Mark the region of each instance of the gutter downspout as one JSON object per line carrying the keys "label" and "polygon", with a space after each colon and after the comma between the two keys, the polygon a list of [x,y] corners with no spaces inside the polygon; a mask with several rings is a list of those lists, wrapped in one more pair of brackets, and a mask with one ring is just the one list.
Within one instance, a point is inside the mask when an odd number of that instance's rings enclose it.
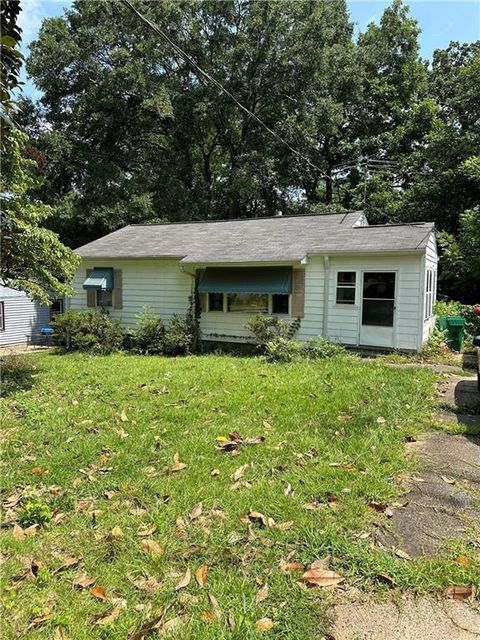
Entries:
{"label": "gutter downspout", "polygon": [[327,254],[324,258],[324,289],[323,312],[323,336],[328,339],[327,331],[328,319],[329,289],[330,271],[330,258]]}

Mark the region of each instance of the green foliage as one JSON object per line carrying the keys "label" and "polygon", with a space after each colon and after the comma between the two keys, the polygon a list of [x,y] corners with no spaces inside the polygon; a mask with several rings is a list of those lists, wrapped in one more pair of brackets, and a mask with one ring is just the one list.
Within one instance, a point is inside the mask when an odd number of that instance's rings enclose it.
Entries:
{"label": "green foliage", "polygon": [[24,504],[18,516],[20,523],[23,527],[26,527],[37,524],[41,526],[47,525],[52,520],[52,512],[48,504],[44,501],[40,499],[36,499],[28,501]]}
{"label": "green foliage", "polygon": [[475,313],[474,309],[480,305],[467,305],[454,300],[450,301],[436,301],[434,308],[434,312],[436,316],[459,316],[465,318],[465,350],[471,349],[473,337],[480,335],[480,316]]}
{"label": "green foliage", "polygon": [[51,324],[54,328],[60,344],[68,351],[86,351],[100,355],[104,355],[114,352],[122,346],[123,336],[118,320],[112,319],[109,315],[94,311],[83,311],[69,310],[64,313],[57,315]]}
{"label": "green foliage", "polygon": [[31,297],[45,304],[49,303],[49,295],[54,293],[60,296],[72,294],[73,291],[69,284],[73,278],[80,259],[69,249],[62,244],[56,234],[41,225],[54,213],[52,209],[32,197],[31,193],[38,185],[38,179],[30,172],[35,162],[24,157],[27,140],[25,135],[16,130],[10,133],[11,140],[9,149],[2,159],[2,170],[0,186],[0,201],[2,212],[2,233],[1,278],[4,285],[26,292]]}
{"label": "green foliage", "polygon": [[3,0],[0,6],[0,90],[1,94],[0,113],[0,144],[2,152],[8,152],[11,144],[11,134],[15,127],[14,118],[17,105],[11,94],[19,84],[20,69],[24,58],[19,49],[21,38],[21,29],[18,24],[18,19],[21,8],[20,2]]}
{"label": "green foliage", "polygon": [[254,335],[256,343],[260,348],[264,348],[269,343],[278,339],[283,339],[287,340],[292,337],[290,324],[284,320],[276,316],[272,316],[263,314],[256,314],[248,319],[244,326],[247,330],[251,331]]}
{"label": "green foliage", "polygon": [[18,391],[30,388],[34,380],[33,376],[36,370],[34,362],[30,357],[22,354],[10,354],[0,357],[1,387],[1,393],[3,397],[7,396]]}
{"label": "green foliage", "polygon": [[447,343],[447,332],[439,329],[435,326],[427,341],[423,346],[419,353],[421,359],[440,361],[444,358],[448,358],[449,355],[451,355],[451,351]]}
{"label": "green foliage", "polygon": [[134,352],[146,355],[167,355],[171,356],[187,354],[191,352],[194,344],[195,326],[189,318],[185,319],[177,315],[173,316],[169,325],[165,325],[160,317],[145,306],[138,318],[137,327],[131,330],[129,334],[132,348]]}
{"label": "green foliage", "polygon": [[323,337],[313,338],[306,342],[297,342],[285,337],[279,337],[267,343],[265,349],[265,356],[268,362],[278,362],[282,363],[289,362],[298,361],[302,359],[313,360],[320,360],[335,357],[346,353],[345,348],[339,344],[331,342]]}

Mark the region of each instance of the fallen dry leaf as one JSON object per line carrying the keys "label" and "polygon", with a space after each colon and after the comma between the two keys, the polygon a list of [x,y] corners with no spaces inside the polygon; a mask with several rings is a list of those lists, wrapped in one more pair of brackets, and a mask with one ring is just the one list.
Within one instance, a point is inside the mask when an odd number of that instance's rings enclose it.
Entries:
{"label": "fallen dry leaf", "polygon": [[377,416],[376,422],[379,424],[383,424],[387,421],[386,420],[383,416],[379,416],[378,418]]}
{"label": "fallen dry leaf", "polygon": [[285,530],[289,529],[294,525],[294,521],[286,521],[286,522],[275,524],[276,528],[280,530]]}
{"label": "fallen dry leaf", "polygon": [[250,466],[249,462],[237,468],[233,475],[232,476],[232,480],[236,481],[240,480],[243,476],[246,470],[250,467]]}
{"label": "fallen dry leaf", "polygon": [[157,528],[158,527],[154,524],[151,525],[143,529],[138,530],[137,535],[140,537],[144,537],[152,535],[156,530]]}
{"label": "fallen dry leaf", "polygon": [[470,559],[467,557],[462,555],[457,557],[452,561],[456,564],[463,566],[469,566],[471,563]]}
{"label": "fallen dry leaf", "polygon": [[174,472],[177,472],[186,468],[188,464],[180,462],[178,453],[174,453],[173,464],[170,471]]}
{"label": "fallen dry leaf", "polygon": [[171,619],[166,622],[161,626],[160,631],[160,635],[162,635],[178,627],[183,621],[183,619],[179,616],[176,617]]}
{"label": "fallen dry leaf", "polygon": [[90,590],[91,595],[100,600],[105,601],[107,598],[105,590],[102,586],[97,586]]}
{"label": "fallen dry leaf", "polygon": [[123,537],[123,531],[117,524],[110,532],[109,537],[115,539],[119,539]]}
{"label": "fallen dry leaf", "polygon": [[195,577],[198,583],[201,587],[205,586],[206,583],[208,578],[208,567],[206,564],[202,564],[198,569],[195,574]]}
{"label": "fallen dry leaf", "polygon": [[298,571],[301,570],[303,571],[305,567],[303,563],[297,562],[287,562],[283,560],[281,560],[279,564],[279,567],[282,572]]}
{"label": "fallen dry leaf", "polygon": [[210,475],[213,477],[220,475],[220,470],[216,468],[210,472]]}
{"label": "fallen dry leaf", "polygon": [[175,587],[175,590],[179,590],[188,586],[191,580],[191,572],[189,568],[188,567],[184,575]]}
{"label": "fallen dry leaf", "polygon": [[152,632],[159,628],[166,612],[162,611],[162,613],[154,618],[146,622],[136,631],[129,638],[129,640],[142,640]]}
{"label": "fallen dry leaf", "polygon": [[17,539],[21,539],[25,537],[24,529],[19,525],[15,523],[13,527],[12,532],[13,538]]}
{"label": "fallen dry leaf", "polygon": [[249,520],[258,524],[260,524],[265,527],[268,526],[268,521],[265,515],[259,512],[250,511],[247,517],[248,517]]}
{"label": "fallen dry leaf", "polygon": [[470,599],[474,599],[476,591],[473,585],[467,587],[456,585],[450,585],[444,590],[443,595],[446,598],[458,600]]}
{"label": "fallen dry leaf", "polygon": [[256,604],[259,604],[266,600],[268,596],[268,592],[269,590],[267,582],[257,593],[256,596]]}
{"label": "fallen dry leaf", "polygon": [[328,587],[337,585],[345,579],[342,576],[333,571],[328,570],[321,568],[311,568],[303,573],[301,580],[307,584],[313,586]]}
{"label": "fallen dry leaf", "polygon": [[105,626],[116,620],[119,616],[124,606],[120,605],[116,605],[105,612],[99,615],[94,617],[96,625],[100,625]]}
{"label": "fallen dry leaf", "polygon": [[448,484],[454,485],[456,481],[453,479],[447,477],[443,475],[440,476],[443,481]]}
{"label": "fallen dry leaf", "polygon": [[256,629],[262,633],[264,633],[273,628],[273,622],[270,618],[266,617],[265,617],[255,622],[255,625]]}
{"label": "fallen dry leaf", "polygon": [[73,580],[72,585],[76,588],[81,589],[85,589],[92,585],[96,582],[96,578],[89,577],[84,574],[80,574]]}
{"label": "fallen dry leaf", "polygon": [[405,551],[401,549],[396,549],[395,551],[395,555],[400,558],[403,559],[407,560],[411,559],[409,554]]}
{"label": "fallen dry leaf", "polygon": [[190,514],[190,518],[192,521],[196,519],[202,514],[203,508],[203,502],[198,502],[193,509]]}
{"label": "fallen dry leaf", "polygon": [[186,524],[184,519],[180,516],[176,519],[176,521],[175,532],[177,536],[177,537],[184,538],[187,536]]}
{"label": "fallen dry leaf", "polygon": [[200,615],[201,619],[205,621],[205,622],[214,623],[218,620],[214,612],[210,610],[203,610]]}
{"label": "fallen dry leaf", "polygon": [[218,600],[211,594],[208,595],[209,600],[218,619],[220,620],[222,616],[222,612],[219,605]]}
{"label": "fallen dry leaf", "polygon": [[138,588],[152,593],[156,591],[160,586],[160,584],[156,578],[152,576],[148,578],[141,576],[132,583]]}
{"label": "fallen dry leaf", "polygon": [[162,548],[159,543],[154,540],[150,539],[146,539],[141,541],[141,546],[144,551],[149,554],[153,556],[157,556],[162,554]]}
{"label": "fallen dry leaf", "polygon": [[53,570],[53,575],[55,575],[64,570],[69,569],[75,566],[80,562],[81,558],[77,556],[64,556],[60,559],[62,560],[62,564],[54,571]]}

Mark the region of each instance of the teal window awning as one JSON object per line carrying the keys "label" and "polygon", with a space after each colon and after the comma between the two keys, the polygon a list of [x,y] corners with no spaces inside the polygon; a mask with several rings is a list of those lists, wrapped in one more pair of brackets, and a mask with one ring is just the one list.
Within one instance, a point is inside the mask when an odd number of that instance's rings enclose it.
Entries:
{"label": "teal window awning", "polygon": [[289,294],[292,290],[292,267],[235,267],[217,268],[209,267],[205,271],[199,283],[198,289],[199,293],[232,293]]}
{"label": "teal window awning", "polygon": [[113,268],[94,268],[83,283],[83,288],[87,290],[91,289],[98,290],[113,290]]}

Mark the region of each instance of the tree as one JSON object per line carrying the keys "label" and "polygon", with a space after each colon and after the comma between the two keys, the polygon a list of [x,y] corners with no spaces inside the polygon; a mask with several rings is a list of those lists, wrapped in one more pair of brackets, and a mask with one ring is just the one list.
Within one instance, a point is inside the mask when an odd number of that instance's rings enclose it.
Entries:
{"label": "tree", "polygon": [[0,88],[1,95],[0,114],[0,145],[3,152],[8,150],[11,130],[14,126],[15,101],[12,94],[19,83],[19,73],[23,57],[18,48],[21,38],[21,30],[17,24],[20,11],[20,2],[13,0],[2,0],[0,7]]}
{"label": "tree", "polygon": [[11,132],[9,153],[4,156],[2,164],[2,173],[0,185],[2,221],[1,281],[4,285],[24,291],[31,297],[47,305],[51,294],[64,295],[72,294],[72,290],[68,283],[73,279],[79,260],[77,256],[60,242],[56,234],[40,225],[54,212],[51,208],[32,198],[28,193],[37,186],[37,179],[28,172],[35,162],[25,158],[24,153],[28,140],[26,136],[17,130]]}

